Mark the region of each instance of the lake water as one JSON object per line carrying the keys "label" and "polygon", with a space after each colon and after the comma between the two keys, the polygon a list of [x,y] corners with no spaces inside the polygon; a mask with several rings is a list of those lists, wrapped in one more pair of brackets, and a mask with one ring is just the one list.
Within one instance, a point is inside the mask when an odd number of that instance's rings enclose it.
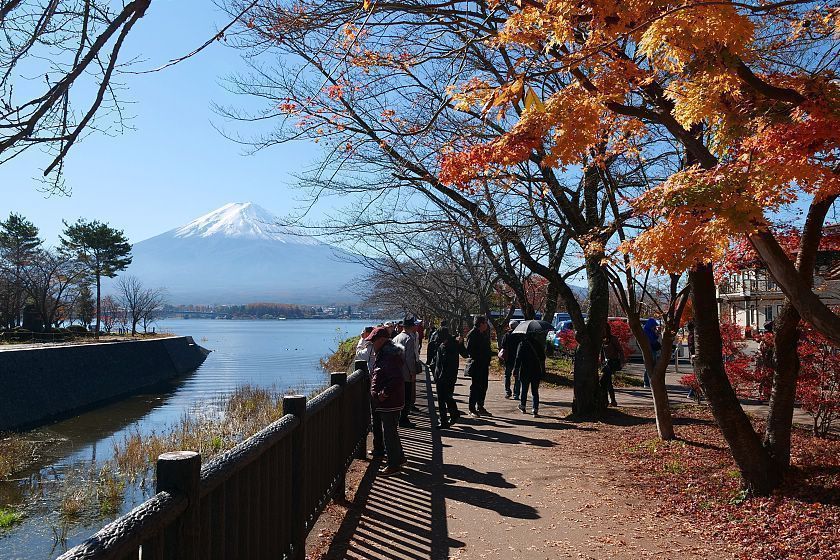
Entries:
{"label": "lake water", "polygon": [[[27,494],[32,486],[27,480],[0,484],[0,505],[24,501],[29,504],[24,510],[29,517],[11,530],[0,529],[0,559],[47,559],[80,542],[115,516],[59,527],[55,510],[55,496],[50,496],[50,479],[62,478],[66,472],[88,469],[111,456],[113,443],[131,431],[159,431],[174,423],[194,405],[232,392],[235,388],[245,384],[262,387],[299,391],[306,394],[328,383],[328,374],[321,368],[319,360],[336,348],[339,341],[360,333],[371,321],[307,320],[263,321],[195,320],[173,320],[158,321],[157,330],[192,336],[197,343],[213,351],[202,366],[193,373],[179,379],[160,392],[144,393],[35,431],[36,438],[60,441],[52,446],[49,457],[32,476],[40,480],[46,496],[34,500]],[[133,507],[130,501],[123,510]]]}

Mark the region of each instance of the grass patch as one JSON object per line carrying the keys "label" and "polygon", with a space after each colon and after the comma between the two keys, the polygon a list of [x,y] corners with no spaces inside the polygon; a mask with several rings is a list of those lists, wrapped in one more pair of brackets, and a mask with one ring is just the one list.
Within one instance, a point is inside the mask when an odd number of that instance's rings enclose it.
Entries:
{"label": "grass patch", "polygon": [[21,513],[9,508],[0,508],[0,529],[7,529],[23,521],[24,515]]}
{"label": "grass patch", "polygon": [[114,442],[114,468],[131,482],[139,481],[144,486],[160,454],[175,449],[188,449],[201,453],[203,463],[234,446],[283,416],[282,394],[273,390],[246,385],[239,388],[229,396],[210,403],[210,406],[197,406],[177,423],[165,432],[144,434],[137,430],[125,436],[122,441]]}
{"label": "grass patch", "polygon": [[359,338],[358,336],[354,336],[340,342],[335,352],[329,356],[320,360],[321,365],[324,370],[328,372],[347,372],[354,361],[356,354],[356,348]]}

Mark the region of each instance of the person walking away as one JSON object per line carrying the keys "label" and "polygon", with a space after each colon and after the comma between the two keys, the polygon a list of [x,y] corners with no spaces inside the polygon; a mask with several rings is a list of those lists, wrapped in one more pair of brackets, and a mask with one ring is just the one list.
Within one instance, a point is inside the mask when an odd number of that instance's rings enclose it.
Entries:
{"label": "person walking away", "polygon": [[413,335],[415,324],[413,318],[406,318],[402,323],[403,331],[393,338],[393,342],[403,350],[404,360],[403,372],[404,380],[404,389],[405,395],[404,402],[405,406],[400,417],[400,426],[407,427],[415,427],[409,418],[409,410],[411,405],[417,374],[419,371],[419,367],[416,350],[416,341]]}
{"label": "person walking away", "polygon": [[[519,324],[519,320],[511,320],[508,324],[505,332],[500,343],[499,358],[504,365],[505,369],[504,380],[505,398],[508,399],[512,396],[511,387],[511,382],[518,343],[518,336],[512,333],[512,330]],[[519,393],[518,389],[519,385],[517,380],[513,393],[514,398],[518,398]]]}
{"label": "person walking away", "polygon": [[[659,359],[661,351],[661,343],[658,331],[658,324],[656,320],[652,318],[648,318],[643,326],[643,330],[650,344],[653,355],[653,364],[655,365]],[[645,369],[644,376],[644,388],[650,388],[650,373],[646,367]]]}
{"label": "person walking away", "polygon": [[479,417],[483,414],[490,415],[484,406],[489,380],[489,369],[492,353],[490,343],[488,323],[486,317],[478,315],[474,318],[473,327],[466,336],[466,343],[460,345],[460,352],[463,357],[472,359],[468,366],[468,375],[471,380],[469,399],[469,409],[471,416]]}
{"label": "person walking away", "polygon": [[[415,361],[417,373],[421,372],[423,367],[420,358],[420,345],[422,342],[419,332],[422,327],[422,321],[412,317],[407,320],[413,323],[414,327],[410,334],[414,337]],[[420,409],[416,405],[417,394],[416,377],[416,372],[411,387],[409,406],[410,410],[416,412],[420,412]]]}
{"label": "person walking away", "polygon": [[422,320],[420,320],[417,325],[416,330],[417,342],[418,360],[419,358],[419,354],[422,349],[424,339],[425,329],[425,322]]}
{"label": "person walking away", "polygon": [[[398,473],[406,462],[397,427],[400,415],[405,405],[405,395],[403,377],[403,367],[404,361],[402,349],[389,338],[389,330],[384,327],[377,327],[366,339],[373,344],[375,355],[370,388],[371,398],[381,422],[383,436],[384,450],[387,455],[387,465],[379,473],[385,477]],[[377,444],[374,440],[374,452]]]}
{"label": "person walking away", "polygon": [[457,340],[444,325],[437,332],[438,338],[437,355],[434,362],[436,368],[434,375],[438,400],[439,420],[438,429],[444,429],[449,427],[461,418],[454,397],[454,391],[457,380],[460,353]]}
{"label": "person walking away", "polygon": [[539,332],[528,334],[518,345],[515,356],[513,370],[520,382],[520,403],[517,407],[525,414],[529,387],[532,395],[532,413],[535,418],[539,416],[539,385],[544,376],[546,355],[545,350],[544,333]]}
{"label": "person walking away", "polygon": [[[429,335],[426,349],[427,347],[426,363],[433,375],[435,371],[435,362],[439,341],[439,329],[435,328],[434,322],[431,322],[429,326]],[[445,327],[442,323],[441,328]]]}
{"label": "person walking away", "polygon": [[624,359],[624,354],[619,341],[612,331],[608,322],[602,345],[602,356],[604,365],[602,369],[601,386],[601,390],[608,399],[611,406],[617,406],[613,382],[613,375],[623,367]]}

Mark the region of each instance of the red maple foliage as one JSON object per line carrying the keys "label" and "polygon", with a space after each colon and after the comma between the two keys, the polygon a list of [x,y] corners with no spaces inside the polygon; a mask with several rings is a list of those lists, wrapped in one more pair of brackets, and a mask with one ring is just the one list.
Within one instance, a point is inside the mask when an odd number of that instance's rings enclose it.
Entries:
{"label": "red maple foliage", "polygon": [[609,323],[612,334],[616,336],[619,341],[626,361],[629,360],[632,350],[630,346],[630,342],[632,335],[629,325],[626,321],[618,319],[610,320]]}

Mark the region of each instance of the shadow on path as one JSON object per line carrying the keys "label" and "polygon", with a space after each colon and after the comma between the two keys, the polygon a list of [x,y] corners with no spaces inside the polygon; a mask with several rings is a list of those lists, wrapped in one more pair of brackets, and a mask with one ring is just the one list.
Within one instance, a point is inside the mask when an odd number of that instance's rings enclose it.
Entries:
{"label": "shadow on path", "polygon": [[[445,478],[440,434],[433,428],[434,412],[428,408],[433,401],[432,389],[425,377],[418,382],[418,406],[421,411],[411,415],[415,428],[400,428],[400,436],[409,463],[403,472],[391,477],[376,476],[382,461],[375,460],[370,462],[346,516],[325,557],[329,559],[444,560],[448,558],[450,548],[462,547],[464,543],[448,538],[445,498]],[[477,476],[458,469],[449,472],[449,477]],[[476,501],[482,496],[469,496]],[[488,472],[489,480],[496,480]]]}

